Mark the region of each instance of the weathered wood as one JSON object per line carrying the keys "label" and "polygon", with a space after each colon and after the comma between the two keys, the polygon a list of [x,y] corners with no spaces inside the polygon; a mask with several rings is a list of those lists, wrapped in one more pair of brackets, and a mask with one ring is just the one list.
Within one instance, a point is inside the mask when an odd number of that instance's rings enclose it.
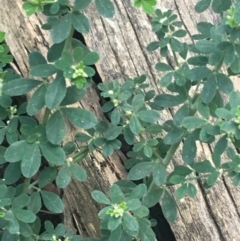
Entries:
{"label": "weathered wood", "polygon": [[[103,83],[118,78],[122,83],[125,78],[137,76],[141,74],[147,74],[150,85],[159,93],[166,91],[157,85],[160,75],[154,68],[155,64],[161,60],[157,51],[150,53],[146,50],[146,45],[157,39],[155,34],[151,32],[150,19],[142,10],[135,9],[132,5],[133,0],[115,0],[116,14],[113,19],[104,19],[99,16],[93,4],[85,12],[91,22],[91,32],[83,37],[90,48],[100,53],[101,59],[96,66]],[[177,241],[189,240],[198,241],[235,241],[239,240],[240,234],[239,224],[240,220],[240,199],[239,188],[233,188],[228,178],[223,177],[211,190],[203,190],[200,182],[196,183],[198,191],[196,199],[186,199],[178,203],[179,217],[171,226]],[[64,197],[66,208],[64,215],[66,224],[70,227],[74,227],[85,236],[90,236],[99,234],[97,213],[99,206],[91,200],[90,192],[95,189],[107,191],[110,184],[119,178],[127,177],[122,164],[125,158],[122,152],[118,152],[110,158],[104,158],[101,154],[96,152],[88,157],[84,163],[88,170],[89,180],[85,183],[73,182],[64,192]],[[40,29],[40,23],[44,20],[41,15],[33,16],[29,18],[25,17],[20,0],[2,0],[0,7],[0,29],[7,32],[7,42],[16,61],[15,68],[24,76],[28,76],[28,68],[27,53],[36,48],[44,54],[51,43],[49,33]],[[193,12],[193,7],[197,0],[184,0],[180,1],[168,0],[163,0],[158,3],[159,8],[170,8],[179,14],[187,29],[190,34],[196,33],[195,24],[200,21],[206,21],[217,22],[217,17],[210,11],[200,15]],[[94,112],[100,119],[104,119],[99,103],[99,96],[94,88],[89,91],[86,99],[78,105]],[[198,144],[198,158],[202,159],[211,156],[211,149],[206,145]],[[164,111],[161,115],[163,122],[172,116],[170,111]],[[179,151],[174,158],[174,164],[182,163]],[[76,131],[73,127],[69,127],[69,138],[70,140]],[[189,35],[185,40],[191,42],[192,40]]]}

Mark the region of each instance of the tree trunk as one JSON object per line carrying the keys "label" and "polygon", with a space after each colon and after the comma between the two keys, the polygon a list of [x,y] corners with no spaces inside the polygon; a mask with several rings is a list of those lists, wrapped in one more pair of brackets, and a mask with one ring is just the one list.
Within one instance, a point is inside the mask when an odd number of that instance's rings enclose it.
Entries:
{"label": "tree trunk", "polygon": [[[114,0],[116,13],[113,19],[104,19],[99,16],[93,4],[85,11],[91,23],[91,32],[83,37],[89,49],[99,52],[101,58],[96,67],[102,83],[118,78],[122,83],[127,78],[147,74],[150,85],[157,93],[165,91],[159,87],[158,82],[160,75],[154,68],[155,64],[161,60],[158,51],[149,53],[145,48],[149,43],[157,39],[155,35],[151,30],[150,19],[142,10],[134,9],[132,0]],[[203,190],[201,182],[196,182],[198,193],[197,197],[193,199],[187,198],[178,203],[179,218],[174,222],[170,224],[173,233],[178,241],[235,241],[239,240],[240,234],[239,224],[240,220],[240,188],[233,188],[228,178],[224,177],[210,190]],[[126,178],[127,173],[122,164],[126,158],[123,152],[119,151],[107,159],[100,152],[95,152],[86,158],[84,165],[88,173],[88,181],[84,183],[73,181],[64,191],[63,197],[65,204],[64,221],[67,227],[76,229],[84,237],[99,236],[99,222],[97,214],[101,207],[91,199],[91,190],[100,190],[107,192],[110,185],[119,179]],[[23,76],[29,76],[28,53],[34,50],[38,50],[45,55],[51,43],[49,32],[41,30],[40,24],[46,20],[41,14],[33,15],[29,19],[21,8],[22,0],[1,0],[0,11],[0,29],[7,32],[6,41],[15,59],[12,66]],[[209,11],[199,15],[192,11],[197,0],[184,0],[180,1],[170,0],[163,0],[158,3],[159,8],[173,9],[179,16],[190,34],[196,33],[196,22],[205,21],[217,22],[217,17]],[[99,94],[94,85],[88,92],[85,99],[77,105],[90,110],[100,119],[106,119],[101,111]],[[207,145],[198,144],[198,157],[202,159],[210,156],[211,148]],[[172,118],[171,111],[164,111],[161,115],[161,122]],[[69,126],[68,139],[72,139],[77,130],[73,126]],[[174,164],[182,164],[180,150],[173,159]],[[158,241],[167,241],[170,239],[158,237]],[[190,35],[185,40],[192,43]],[[171,62],[171,56],[167,59]]]}

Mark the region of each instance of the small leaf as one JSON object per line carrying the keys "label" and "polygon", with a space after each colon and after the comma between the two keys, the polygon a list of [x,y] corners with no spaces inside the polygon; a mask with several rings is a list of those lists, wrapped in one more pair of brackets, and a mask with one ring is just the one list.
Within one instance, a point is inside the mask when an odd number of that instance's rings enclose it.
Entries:
{"label": "small leaf", "polygon": [[53,27],[52,25],[51,33],[52,39],[54,43],[60,43],[66,39],[69,35],[71,30],[72,24],[72,16],[70,13],[65,15],[56,21],[55,20]]}
{"label": "small leaf", "polygon": [[196,142],[195,141],[193,134],[189,134],[184,142],[182,153],[182,157],[185,163],[189,165],[193,163],[196,156],[197,150]]}
{"label": "small leaf", "polygon": [[82,60],[85,66],[86,65],[92,65],[96,63],[99,59],[99,54],[96,52],[88,52],[83,58]]}
{"label": "small leaf", "polygon": [[139,180],[147,176],[155,167],[155,163],[151,162],[141,162],[143,163],[139,163],[134,166],[130,171],[128,175],[128,178],[131,180]]}
{"label": "small leaf", "polygon": [[66,134],[67,129],[66,126],[65,122],[60,111],[58,110],[54,112],[49,119],[46,125],[46,131],[48,140],[53,144],[57,145],[61,143],[63,140]]}
{"label": "small leaf", "polygon": [[36,174],[40,167],[41,163],[41,157],[39,148],[38,144],[35,143],[30,146],[32,147],[28,149],[23,157],[21,164],[21,170],[24,177],[28,178],[32,177]]}
{"label": "small leaf", "polygon": [[205,54],[209,54],[213,53],[216,48],[216,44],[213,42],[209,40],[199,40],[198,42],[197,40],[196,47],[201,53]]}
{"label": "small leaf", "polygon": [[70,183],[71,179],[71,172],[68,166],[64,165],[66,166],[64,166],[60,169],[56,178],[56,183],[59,188],[64,188]]}
{"label": "small leaf", "polygon": [[156,70],[161,71],[172,71],[172,67],[165,63],[157,63],[155,67]]}
{"label": "small leaf", "polygon": [[54,65],[48,64],[40,64],[42,65],[33,66],[35,67],[31,68],[30,74],[34,76],[40,77],[44,77],[45,78],[51,76],[57,72],[58,71],[55,67]]}
{"label": "small leaf", "polygon": [[25,223],[33,223],[36,219],[36,218],[35,214],[28,210],[18,209],[12,209],[12,211],[15,217],[19,220]]}
{"label": "small leaf", "polygon": [[145,195],[142,201],[142,204],[149,208],[155,206],[159,201],[163,193],[163,189],[159,188],[153,188],[152,190]]}
{"label": "small leaf", "polygon": [[141,128],[141,124],[137,117],[134,115],[132,115],[130,119],[130,123],[129,125],[130,129],[134,134],[138,134],[141,130],[142,126]]}
{"label": "small leaf", "polygon": [[136,236],[139,230],[139,225],[136,219],[136,218],[131,215],[125,213],[123,216],[123,219],[122,224],[124,229],[127,233],[131,235]]}
{"label": "small leaf", "polygon": [[114,6],[112,2],[109,0],[95,0],[95,4],[98,12],[99,12],[101,16],[108,18],[112,18],[114,16],[115,12]]}
{"label": "small leaf", "polygon": [[200,173],[206,173],[213,172],[215,170],[213,166],[211,165],[210,161],[206,160],[203,160],[205,161],[194,163],[192,167],[195,171],[196,171]]}
{"label": "small leaf", "polygon": [[21,78],[19,79],[15,79],[4,84],[2,89],[5,94],[11,96],[18,96],[23,95],[27,93],[34,88],[42,83],[43,82],[33,79]]}
{"label": "small leaf", "polygon": [[62,74],[63,73],[59,73],[56,77],[54,81],[48,86],[45,97],[46,106],[50,109],[52,109],[58,107],[64,98],[66,94],[66,86],[65,79]]}
{"label": "small leaf", "polygon": [[207,8],[209,8],[210,5],[212,0],[200,0],[195,6],[195,11],[198,13],[204,12]]}
{"label": "small leaf", "polygon": [[165,190],[161,203],[161,206],[164,216],[167,220],[167,221],[172,222],[176,220],[177,216],[177,208],[176,203],[172,196],[171,196],[167,190]]}
{"label": "small leaf", "polygon": [[64,205],[60,197],[54,193],[52,192],[42,190],[41,192],[41,196],[43,200],[44,205],[45,205],[48,210],[54,213],[62,213],[64,209]]}
{"label": "small leaf", "polygon": [[88,19],[84,14],[77,12],[73,12],[72,15],[72,22],[73,26],[78,32],[83,34],[88,33],[90,29],[90,25]]}
{"label": "small leaf", "polygon": [[49,163],[53,164],[54,165],[61,165],[65,162],[66,158],[65,154],[63,150],[60,146],[55,146],[50,143],[48,143],[45,145],[41,144],[40,147],[43,155]]}
{"label": "small leaf", "polygon": [[47,90],[45,85],[41,85],[33,94],[29,101],[28,102],[27,109],[27,113],[31,116],[32,116],[38,113],[45,105],[45,98],[46,90]]}
{"label": "small leaf", "polygon": [[163,166],[165,165],[159,164],[154,168],[153,173],[153,179],[154,183],[158,186],[161,186],[165,184],[167,177],[167,172],[165,167]]}
{"label": "small leaf", "polygon": [[203,89],[201,93],[202,101],[207,104],[211,102],[216,94],[217,88],[217,86],[216,77],[212,75],[212,76],[209,77],[204,84],[204,85]]}
{"label": "small leaf", "polygon": [[200,118],[195,116],[191,116],[184,118],[184,119],[182,123],[183,126],[188,129],[196,129],[203,126],[206,122],[206,120]]}
{"label": "small leaf", "polygon": [[76,108],[62,108],[61,110],[70,122],[78,127],[85,129],[90,129],[97,125],[97,121],[98,123],[96,116],[88,110]]}
{"label": "small leaf", "polygon": [[141,120],[149,123],[153,123],[159,120],[160,116],[158,112],[154,110],[144,110],[137,112],[137,117]]}
{"label": "small leaf", "polygon": [[71,170],[72,174],[78,181],[82,181],[82,182],[87,180],[87,174],[84,168],[78,164],[71,164]]}
{"label": "small leaf", "polygon": [[111,201],[109,199],[105,194],[100,191],[94,190],[96,191],[93,191],[91,195],[93,199],[97,202],[101,204],[111,205]]}

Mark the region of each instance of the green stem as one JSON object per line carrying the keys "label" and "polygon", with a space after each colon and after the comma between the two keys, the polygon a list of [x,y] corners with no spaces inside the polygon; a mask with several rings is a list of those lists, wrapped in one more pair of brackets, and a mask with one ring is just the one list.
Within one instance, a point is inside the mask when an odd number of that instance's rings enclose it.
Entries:
{"label": "green stem", "polygon": [[25,178],[24,183],[24,187],[22,193],[23,194],[27,194],[28,192],[28,188],[30,185],[30,183],[31,179],[29,178]]}
{"label": "green stem", "polygon": [[179,66],[180,68],[180,65],[178,61],[177,56],[175,52],[175,51],[172,50],[175,62],[178,68]]}
{"label": "green stem", "polygon": [[179,142],[177,143],[172,145],[168,151],[167,154],[163,160],[163,164],[167,167],[172,159],[172,158],[175,153],[181,142]]}

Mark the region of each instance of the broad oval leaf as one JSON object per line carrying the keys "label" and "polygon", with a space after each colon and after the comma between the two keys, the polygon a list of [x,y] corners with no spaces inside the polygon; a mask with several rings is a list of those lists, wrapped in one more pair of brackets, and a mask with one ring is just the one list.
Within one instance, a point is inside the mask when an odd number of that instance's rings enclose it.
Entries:
{"label": "broad oval leaf", "polygon": [[99,12],[101,16],[108,18],[112,18],[114,16],[115,12],[114,6],[112,2],[109,0],[95,0],[95,4],[98,12]]}
{"label": "broad oval leaf", "polygon": [[44,205],[45,205],[48,210],[54,213],[62,213],[64,209],[64,205],[60,197],[56,194],[52,192],[42,190],[41,192],[41,196],[43,200]]}
{"label": "broad oval leaf", "polygon": [[172,196],[169,194],[167,190],[165,190],[161,203],[161,207],[165,218],[168,220],[166,221],[172,222],[176,220],[177,216],[177,208],[176,203]]}
{"label": "broad oval leaf", "polygon": [[66,134],[67,129],[66,126],[65,122],[60,111],[58,110],[54,112],[49,119],[46,125],[46,131],[48,140],[53,144],[57,145],[61,143]]}
{"label": "broad oval leaf", "polygon": [[48,86],[45,97],[46,106],[50,109],[52,109],[58,107],[64,98],[66,94],[66,83],[62,73],[59,73],[51,84]]}
{"label": "broad oval leaf", "polygon": [[61,108],[62,111],[66,117],[70,122],[78,127],[85,129],[89,129],[94,127],[97,123],[98,122],[96,117],[94,114],[87,110],[78,108]]}
{"label": "broad oval leaf", "polygon": [[145,177],[154,169],[156,164],[152,162],[142,162],[137,164],[132,168],[131,169],[129,172],[128,177],[131,180],[139,180]]}
{"label": "broad oval leaf", "polygon": [[77,12],[73,12],[72,15],[72,23],[74,28],[80,33],[85,34],[83,33],[88,33],[90,29],[90,25],[88,19],[84,14]]}
{"label": "broad oval leaf", "polygon": [[18,96],[23,95],[27,93],[34,88],[42,83],[43,82],[34,79],[20,78],[19,79],[15,79],[11,81],[4,84],[2,89],[4,94],[11,96]]}

